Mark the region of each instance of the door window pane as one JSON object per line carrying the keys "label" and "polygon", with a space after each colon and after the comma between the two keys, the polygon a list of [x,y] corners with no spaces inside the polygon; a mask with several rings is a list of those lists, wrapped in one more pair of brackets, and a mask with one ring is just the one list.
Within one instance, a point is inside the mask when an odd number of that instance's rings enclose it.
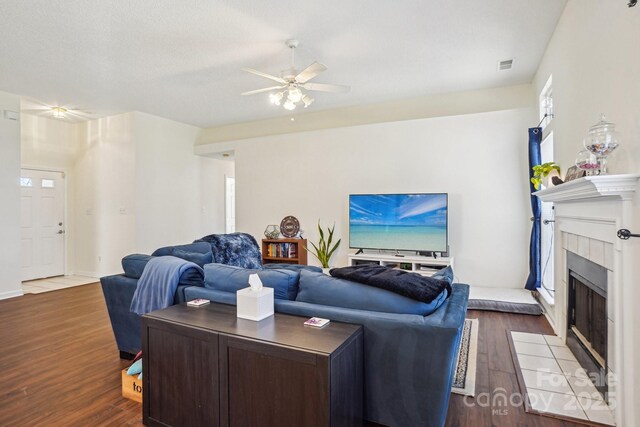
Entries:
{"label": "door window pane", "polygon": [[55,186],[55,181],[50,179],[42,179],[41,182],[41,187],[44,188],[54,188]]}
{"label": "door window pane", "polygon": [[28,177],[21,177],[20,180],[20,186],[23,187],[32,187],[33,185],[32,178]]}

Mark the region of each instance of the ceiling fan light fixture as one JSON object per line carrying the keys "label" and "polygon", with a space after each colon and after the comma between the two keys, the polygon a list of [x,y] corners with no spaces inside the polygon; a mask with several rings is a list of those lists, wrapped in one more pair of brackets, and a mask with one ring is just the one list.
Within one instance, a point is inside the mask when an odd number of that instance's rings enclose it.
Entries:
{"label": "ceiling fan light fixture", "polygon": [[314,102],[314,98],[312,98],[309,96],[305,94],[302,98],[302,102],[304,103],[304,108],[306,108]]}
{"label": "ceiling fan light fixture", "polygon": [[303,95],[302,91],[298,88],[294,86],[294,87],[289,88],[288,93],[288,98],[291,102],[296,103],[300,102],[303,96]]}
{"label": "ceiling fan light fixture", "polygon": [[288,99],[284,102],[283,107],[285,109],[290,111],[295,109],[296,108],[296,104],[289,99]]}
{"label": "ceiling fan light fixture", "polygon": [[284,96],[284,92],[279,92],[275,93],[271,93],[269,96],[269,99],[272,104],[280,106],[279,105],[281,104],[281,100],[282,100]]}
{"label": "ceiling fan light fixture", "polygon": [[62,107],[52,107],[51,110],[52,110],[52,114],[54,118],[61,119],[65,118],[65,116],[67,111],[68,110]]}

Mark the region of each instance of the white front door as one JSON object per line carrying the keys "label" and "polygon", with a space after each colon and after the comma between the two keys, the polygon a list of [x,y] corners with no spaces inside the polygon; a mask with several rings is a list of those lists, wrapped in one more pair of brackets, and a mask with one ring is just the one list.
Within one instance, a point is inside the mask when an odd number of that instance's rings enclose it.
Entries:
{"label": "white front door", "polygon": [[21,231],[22,277],[23,281],[60,275],[64,275],[64,256],[65,238],[64,215],[65,195],[64,174],[60,172],[43,171],[23,169],[21,173]]}

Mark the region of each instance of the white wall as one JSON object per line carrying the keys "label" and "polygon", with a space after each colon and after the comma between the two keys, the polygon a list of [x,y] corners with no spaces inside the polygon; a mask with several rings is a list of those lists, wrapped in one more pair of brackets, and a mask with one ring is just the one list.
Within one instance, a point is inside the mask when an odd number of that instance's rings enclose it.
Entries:
{"label": "white wall", "polygon": [[[599,120],[601,112],[605,114],[608,120],[615,123],[623,138],[622,146],[612,155],[609,164],[610,173],[640,172],[640,49],[637,44],[640,39],[640,7],[628,8],[624,2],[612,2],[593,0],[569,1],[548,46],[534,81],[537,95],[541,91],[549,76],[553,74],[554,118],[553,122],[555,159],[564,169],[574,164],[577,152],[583,149],[582,142],[589,128]],[[606,27],[606,31],[593,30]]]}
{"label": "white wall", "polygon": [[224,175],[233,176],[233,162],[213,159],[194,155],[193,146],[200,130],[199,128],[141,113],[135,113],[135,148],[136,152],[135,175],[136,250],[147,254],[161,246],[191,242],[195,239],[211,233],[224,233]]}
{"label": "white wall", "polygon": [[332,262],[336,265],[346,265],[348,249],[348,197],[349,193],[449,192],[449,239],[458,279],[471,285],[523,288],[528,271],[528,241],[530,229],[527,189],[527,130],[535,121],[534,108],[494,112],[338,128],[275,136],[270,136],[239,141],[233,145],[236,163],[236,230],[248,232],[261,239],[266,225],[279,223],[287,215],[295,215],[300,221],[306,237],[317,241],[316,225],[319,218],[326,227],[336,222],[336,234],[343,239],[339,252]]}
{"label": "white wall", "polygon": [[[613,155],[609,164],[609,173],[640,173],[640,49],[638,45],[640,38],[640,7],[628,8],[625,1],[569,0],[543,58],[534,81],[537,94],[541,90],[549,76],[553,74],[553,88],[555,117],[553,121],[555,160],[565,169],[573,164],[578,151],[582,149],[582,140],[589,127],[598,121],[600,113],[605,113],[609,121],[616,123],[623,139],[621,147]],[[621,425],[638,425],[640,417],[636,410],[640,405],[640,368],[640,328],[630,326],[640,324],[640,309],[632,313],[620,313],[626,319],[624,327],[632,329],[632,338],[625,341],[625,358],[624,371],[626,380],[624,390],[619,390],[618,398],[624,399],[625,414],[620,414],[623,421]],[[621,225],[636,232],[640,232],[640,196],[636,195],[632,216],[635,220]],[[640,238],[621,243],[632,252],[632,259],[640,259]],[[628,267],[634,276],[640,278],[640,262]],[[635,292],[634,301],[640,301],[640,289],[636,286],[630,292]]]}
{"label": "white wall", "polygon": [[67,249],[67,255],[65,261],[65,270],[67,274],[73,274],[75,270],[74,262],[75,258],[75,215],[73,199],[75,200],[74,188],[75,176],[74,166],[77,159],[79,146],[78,135],[78,125],[57,119],[25,114],[21,114],[21,163],[23,168],[60,171],[65,173],[66,193],[65,216],[65,242]]}
{"label": "white wall", "polygon": [[134,252],[149,253],[161,246],[190,242],[207,234],[224,232],[224,175],[233,176],[233,163],[198,156],[193,153],[193,147],[200,128],[138,112],[132,112],[79,124],[79,148],[74,170],[76,180],[74,186],[75,195],[76,269],[77,273],[99,276],[121,272],[121,257]]}
{"label": "white wall", "polygon": [[21,261],[20,254],[21,241],[20,236],[20,189],[19,185],[20,169],[20,121],[5,119],[5,110],[17,113],[21,110],[19,97],[0,91],[0,196],[1,200],[0,207],[0,299],[22,295],[20,272]]}
{"label": "white wall", "polygon": [[134,113],[126,113],[79,124],[79,149],[74,171],[76,179],[74,185],[75,193],[74,208],[75,212],[76,248],[75,264],[77,273],[99,277],[108,274],[121,271],[120,261],[123,256],[135,251],[135,176]]}

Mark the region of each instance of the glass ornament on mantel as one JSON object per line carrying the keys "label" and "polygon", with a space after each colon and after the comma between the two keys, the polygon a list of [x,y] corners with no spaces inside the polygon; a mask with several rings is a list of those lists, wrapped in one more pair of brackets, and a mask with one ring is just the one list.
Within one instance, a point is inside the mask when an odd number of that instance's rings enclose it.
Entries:
{"label": "glass ornament on mantel", "polygon": [[585,171],[587,176],[591,176],[600,174],[600,164],[596,155],[592,153],[587,150],[581,150],[577,155],[575,162],[576,167],[581,170]]}
{"label": "glass ornament on mantel", "polygon": [[599,165],[600,174],[603,175],[607,174],[607,158],[619,145],[621,141],[619,133],[615,129],[615,124],[606,121],[604,114],[602,114],[599,122],[590,127],[586,137],[584,140],[584,146],[586,150],[595,155],[598,161]]}

